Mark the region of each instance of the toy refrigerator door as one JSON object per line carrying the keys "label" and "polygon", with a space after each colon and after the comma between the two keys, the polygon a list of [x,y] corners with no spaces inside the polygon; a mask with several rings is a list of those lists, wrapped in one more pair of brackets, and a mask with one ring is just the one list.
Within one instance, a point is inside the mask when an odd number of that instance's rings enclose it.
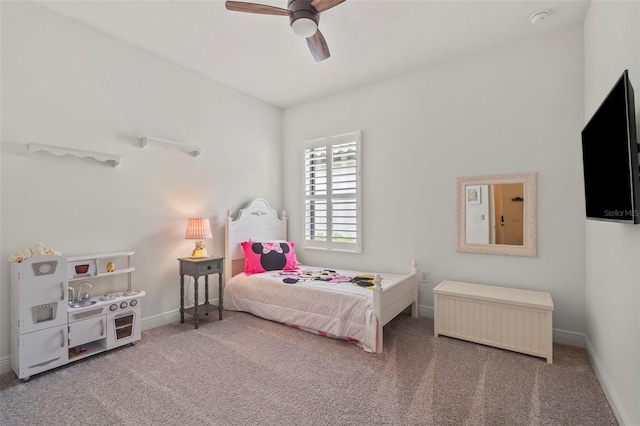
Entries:
{"label": "toy refrigerator door", "polygon": [[66,324],[65,326],[55,327],[22,335],[19,338],[19,367],[16,372],[19,378],[28,377],[41,372],[66,364],[68,361],[68,354]]}
{"label": "toy refrigerator door", "polygon": [[66,258],[59,256],[48,255],[25,259],[21,264],[16,264],[18,276],[19,333],[22,334],[66,324],[67,320],[68,296]]}

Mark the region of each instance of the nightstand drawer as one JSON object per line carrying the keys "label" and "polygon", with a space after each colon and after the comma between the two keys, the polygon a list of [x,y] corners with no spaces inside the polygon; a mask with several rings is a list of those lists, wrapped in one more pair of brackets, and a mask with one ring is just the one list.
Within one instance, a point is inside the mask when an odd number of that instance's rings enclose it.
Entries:
{"label": "nightstand drawer", "polygon": [[204,276],[217,273],[218,274],[222,274],[224,257],[216,257],[218,258],[195,259],[187,258],[181,259],[180,266],[182,275],[199,276]]}
{"label": "nightstand drawer", "polygon": [[222,273],[222,260],[218,259],[206,262],[202,262],[197,264],[197,268],[199,275],[206,275],[214,273]]}

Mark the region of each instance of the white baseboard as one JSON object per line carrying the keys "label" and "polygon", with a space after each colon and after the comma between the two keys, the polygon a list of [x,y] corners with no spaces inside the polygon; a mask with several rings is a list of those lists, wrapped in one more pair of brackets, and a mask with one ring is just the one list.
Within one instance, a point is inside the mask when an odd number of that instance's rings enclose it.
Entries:
{"label": "white baseboard", "polygon": [[143,318],[141,321],[141,331],[145,331],[154,328],[169,324],[180,320],[180,314],[178,309],[156,315],[148,317]]}
{"label": "white baseboard", "polygon": [[[559,329],[553,329],[553,339],[554,343],[558,343],[567,345],[580,347],[585,348],[585,335],[581,333]],[[423,305],[419,305],[419,316],[424,317],[430,318],[434,318],[434,307],[430,306]]]}
{"label": "white baseboard", "polygon": [[620,402],[620,399],[616,391],[607,375],[599,356],[589,340],[585,335],[586,348],[589,359],[608,401],[617,420],[620,425],[632,425],[631,421]]}
{"label": "white baseboard", "polygon": [[0,359],[0,374],[3,374],[8,373],[12,371],[11,362],[11,357],[8,355]]}
{"label": "white baseboard", "polygon": [[420,318],[421,317],[434,318],[434,308],[430,306],[423,305],[419,305],[418,310]]}
{"label": "white baseboard", "polygon": [[[154,328],[169,324],[180,320],[180,316],[179,309],[174,310],[170,311],[164,313],[148,317],[143,318],[141,321],[141,331],[145,331]],[[214,304],[218,304],[218,298],[210,299],[210,303]],[[187,308],[193,306],[193,305],[184,307]]]}
{"label": "white baseboard", "polygon": [[561,329],[553,328],[553,342],[556,343],[585,348],[585,337],[584,333],[580,333]]}

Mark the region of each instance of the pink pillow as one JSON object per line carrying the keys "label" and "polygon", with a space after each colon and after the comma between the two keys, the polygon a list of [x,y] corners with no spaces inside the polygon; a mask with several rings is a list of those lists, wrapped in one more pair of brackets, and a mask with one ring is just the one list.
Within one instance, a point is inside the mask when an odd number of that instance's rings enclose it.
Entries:
{"label": "pink pillow", "polygon": [[265,242],[245,241],[241,243],[245,256],[245,273],[248,275],[274,270],[291,270],[296,269],[296,258],[293,242],[278,241],[274,242]]}

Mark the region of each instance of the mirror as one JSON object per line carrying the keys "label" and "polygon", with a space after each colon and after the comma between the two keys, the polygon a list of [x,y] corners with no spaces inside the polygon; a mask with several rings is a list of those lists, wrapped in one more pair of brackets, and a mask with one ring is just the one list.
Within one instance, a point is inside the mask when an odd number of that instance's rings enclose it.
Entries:
{"label": "mirror", "polygon": [[524,256],[536,256],[536,172],[464,177],[457,178],[457,251],[462,252]]}
{"label": "mirror", "polygon": [[466,195],[465,216],[466,220],[465,229],[465,242],[473,244],[500,244],[520,246],[524,245],[524,183],[510,183],[508,184],[466,185]]}

